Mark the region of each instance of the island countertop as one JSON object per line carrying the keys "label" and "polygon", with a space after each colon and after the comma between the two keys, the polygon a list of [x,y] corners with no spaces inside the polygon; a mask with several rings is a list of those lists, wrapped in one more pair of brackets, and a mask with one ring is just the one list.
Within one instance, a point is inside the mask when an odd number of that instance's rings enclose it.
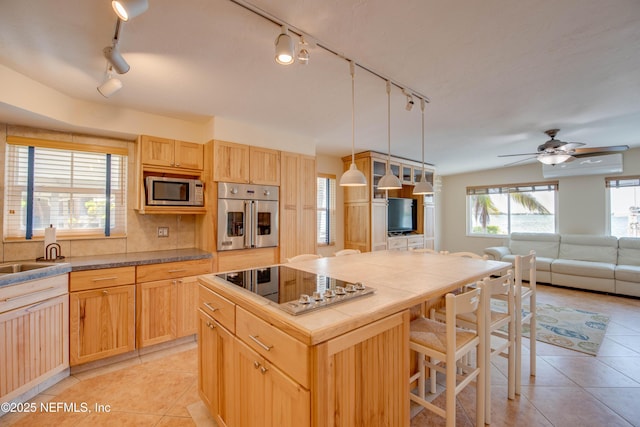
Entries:
{"label": "island countertop", "polygon": [[511,267],[509,263],[497,261],[465,258],[436,254],[405,251],[379,251],[339,257],[329,257],[289,264],[288,267],[324,275],[349,282],[360,282],[376,290],[375,294],[295,316],[287,314],[262,297],[227,282],[211,274],[198,277],[201,283],[308,345],[315,345],[390,315],[407,309],[455,289]]}

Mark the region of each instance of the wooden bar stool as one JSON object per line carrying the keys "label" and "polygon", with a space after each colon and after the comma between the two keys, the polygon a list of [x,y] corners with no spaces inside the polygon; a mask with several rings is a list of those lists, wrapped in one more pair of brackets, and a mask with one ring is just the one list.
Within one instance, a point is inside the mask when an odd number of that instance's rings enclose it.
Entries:
{"label": "wooden bar stool", "polygon": [[[433,413],[445,418],[447,427],[454,427],[456,423],[456,395],[475,379],[476,383],[476,427],[484,427],[485,367],[485,317],[484,308],[481,298],[481,289],[477,288],[458,295],[450,294],[445,295],[446,313],[446,323],[437,321],[423,317],[419,317],[410,323],[410,348],[418,353],[418,372],[409,378],[410,383],[418,380],[418,393],[410,392],[410,399]],[[426,374],[428,367],[431,381],[430,393],[435,393],[435,380],[436,372],[442,372],[446,374],[445,410],[426,400]],[[476,325],[475,330],[467,330],[456,327],[456,317],[466,313],[475,313]],[[464,357],[471,353],[475,353],[476,365],[464,362],[473,359]],[[461,369],[462,375],[457,375],[457,368]]]}
{"label": "wooden bar stool", "polygon": [[[516,255],[514,260],[515,280],[516,328],[516,378],[515,391],[518,396],[521,392],[522,350],[522,325],[528,320],[530,324],[530,365],[529,370],[530,376],[536,376],[536,265],[536,252],[532,250],[528,255],[524,256]],[[529,309],[528,313],[523,313],[523,301],[528,300],[529,305]],[[528,283],[522,284],[527,279]]]}

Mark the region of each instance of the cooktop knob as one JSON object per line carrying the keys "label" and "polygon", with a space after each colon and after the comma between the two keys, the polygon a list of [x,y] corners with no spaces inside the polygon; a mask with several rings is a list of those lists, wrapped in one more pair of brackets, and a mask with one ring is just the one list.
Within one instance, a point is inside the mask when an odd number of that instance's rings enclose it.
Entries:
{"label": "cooktop knob", "polygon": [[334,290],[328,289],[326,290],[325,290],[324,294],[323,294],[325,298],[331,298],[335,297],[336,294]]}
{"label": "cooktop knob", "polygon": [[270,194],[270,190],[264,190],[264,196],[269,196]]}
{"label": "cooktop knob", "polygon": [[312,301],[311,297],[309,295],[305,294],[301,294],[298,301],[301,304],[310,304]]}
{"label": "cooktop knob", "polygon": [[236,194],[238,193],[238,189],[236,187],[232,187],[230,190],[231,195],[232,194]]}
{"label": "cooktop knob", "polygon": [[315,293],[314,291],[312,298],[314,299],[312,300],[320,301],[324,299],[321,293],[316,291]]}
{"label": "cooktop knob", "polygon": [[345,295],[346,292],[344,287],[340,286],[337,286],[335,290],[335,294],[338,295]]}
{"label": "cooktop knob", "polygon": [[353,284],[348,284],[345,289],[347,291],[345,292],[351,293],[356,292],[356,286]]}
{"label": "cooktop knob", "polygon": [[354,285],[357,290],[365,290],[365,285],[360,282],[356,282]]}

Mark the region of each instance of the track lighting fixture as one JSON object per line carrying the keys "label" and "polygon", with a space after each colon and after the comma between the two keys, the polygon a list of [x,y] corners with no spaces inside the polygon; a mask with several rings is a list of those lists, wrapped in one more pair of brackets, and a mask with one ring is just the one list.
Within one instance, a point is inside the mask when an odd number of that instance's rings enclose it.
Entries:
{"label": "track lighting fixture", "polygon": [[117,43],[115,43],[111,46],[105,47],[103,50],[105,58],[109,61],[115,71],[119,74],[123,74],[129,71],[130,67],[129,65],[119,51]]}
{"label": "track lighting fixture", "polygon": [[281,29],[282,32],[278,36],[275,42],[275,58],[276,62],[282,65],[288,65],[294,63],[294,44],[286,26],[282,26]]}
{"label": "track lighting fixture", "polygon": [[122,88],[122,82],[117,78],[113,77],[112,73],[113,69],[111,65],[109,65],[107,70],[107,74],[106,78],[103,83],[98,86],[97,89],[100,94],[106,98],[108,98]]}
{"label": "track lighting fixture", "polygon": [[350,61],[351,86],[352,100],[352,161],[349,170],[344,173],[340,179],[339,186],[367,186],[367,181],[365,175],[359,170],[355,164],[355,65],[353,61]]}
{"label": "track lighting fixture", "polygon": [[308,49],[309,45],[304,39],[305,38],[301,36],[297,58],[299,62],[303,65],[304,65],[308,64],[309,60],[309,53]]}
{"label": "track lighting fixture", "polygon": [[148,8],[148,0],[112,0],[112,6],[114,10],[118,17],[124,21],[128,21],[145,12]]}
{"label": "track lighting fixture", "polygon": [[387,169],[385,174],[378,183],[378,190],[387,190],[400,189],[402,188],[402,184],[398,177],[393,174],[391,170],[390,148],[391,136],[391,83],[388,79],[386,83],[386,87],[388,102],[388,150]]}
{"label": "track lighting fixture", "polygon": [[419,183],[415,185],[413,192],[414,195],[430,195],[434,193],[433,186],[426,180],[425,173],[424,148],[425,147],[424,140],[425,130],[424,132],[425,124],[424,126],[425,118],[424,114],[425,110],[425,100],[420,98],[420,105],[422,113],[422,171],[421,178]]}
{"label": "track lighting fixture", "polygon": [[411,111],[414,105],[414,103],[413,96],[404,89],[402,89],[402,93],[406,96],[407,100],[407,102],[405,108],[407,111]]}

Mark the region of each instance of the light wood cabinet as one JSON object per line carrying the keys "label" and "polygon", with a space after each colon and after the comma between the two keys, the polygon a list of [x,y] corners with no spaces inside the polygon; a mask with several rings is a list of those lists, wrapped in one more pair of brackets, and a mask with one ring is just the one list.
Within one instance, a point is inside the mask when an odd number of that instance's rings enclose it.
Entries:
{"label": "light wood cabinet", "polygon": [[69,367],[69,335],[68,276],[66,274],[0,288],[0,402],[7,402],[36,387],[42,382],[62,372]]}
{"label": "light wood cabinet", "polygon": [[70,272],[70,362],[72,366],[135,350],[135,267],[123,267],[94,270]]}
{"label": "light wood cabinet", "polygon": [[[413,196],[414,185],[419,181],[422,171],[422,163],[395,157],[391,157],[390,167],[392,172],[399,177],[403,185],[402,189],[385,191],[377,188],[378,182],[386,172],[388,155],[368,151],[354,155],[357,167],[366,175],[368,185],[364,187],[345,187],[344,222],[345,248],[358,249],[364,252],[369,251],[384,250],[388,248],[387,217],[387,197],[394,197],[413,198],[417,200],[417,232],[425,235],[432,243],[435,239],[434,233],[433,197],[429,197],[431,210],[426,205],[424,196]],[[345,172],[351,166],[351,156],[342,158]],[[434,171],[425,167],[425,174],[432,182]],[[413,242],[411,247],[416,248],[422,247],[426,244]]]}
{"label": "light wood cabinet", "polygon": [[139,145],[140,160],[142,164],[162,167],[201,170],[203,169],[204,159],[203,145],[195,143],[144,135],[139,137]]}
{"label": "light wood cabinet", "polygon": [[316,161],[314,157],[294,153],[282,152],[281,156],[280,218],[280,260],[306,253],[316,253],[317,249],[316,198],[317,185],[316,180]]}
{"label": "light wood cabinet", "polygon": [[136,325],[137,347],[141,348],[195,333],[197,329],[197,316],[198,298],[197,275],[211,273],[211,260],[207,259],[189,261],[142,265],[136,268]]}
{"label": "light wood cabinet", "polygon": [[276,150],[223,141],[214,141],[213,156],[213,180],[217,182],[225,182],[248,183],[264,185],[280,185],[280,152]]}
{"label": "light wood cabinet", "polygon": [[210,411],[218,426],[233,425],[231,418],[233,414],[234,396],[233,360],[234,354],[233,336],[227,330],[200,309],[199,313],[198,334],[199,339],[198,354],[199,373],[198,386],[199,395]]}

